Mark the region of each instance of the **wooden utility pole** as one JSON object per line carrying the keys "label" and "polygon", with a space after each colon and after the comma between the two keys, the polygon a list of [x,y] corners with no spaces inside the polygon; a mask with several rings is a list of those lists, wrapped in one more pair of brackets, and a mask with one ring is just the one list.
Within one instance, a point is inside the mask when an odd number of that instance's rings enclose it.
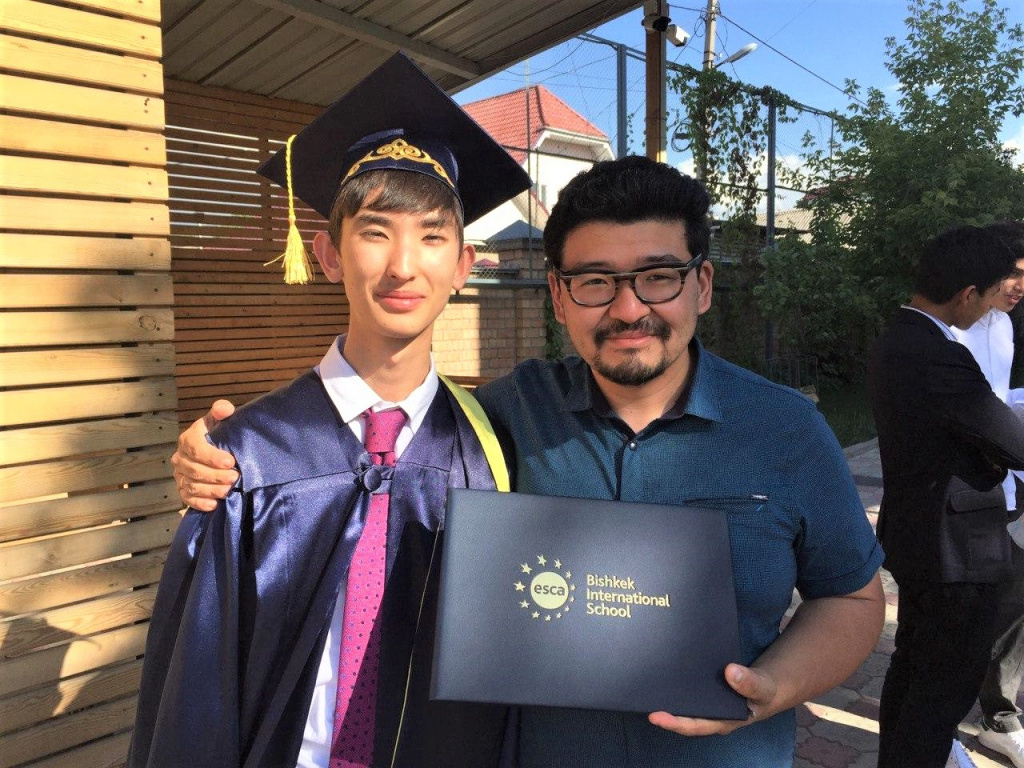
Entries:
{"label": "wooden utility pole", "polygon": [[[693,125],[693,133],[691,144],[694,156],[694,174],[697,179],[705,180],[707,171],[706,167],[709,141],[707,124],[703,116],[699,114]],[[708,71],[715,67],[715,53],[714,46],[715,42],[716,16],[718,12],[718,0],[708,0],[705,15],[705,39],[703,63],[703,70]]]}
{"label": "wooden utility pole", "polygon": [[714,45],[716,30],[716,17],[718,13],[718,4],[717,0],[708,0],[705,16],[705,41],[703,65],[703,70],[708,70],[714,68]]}

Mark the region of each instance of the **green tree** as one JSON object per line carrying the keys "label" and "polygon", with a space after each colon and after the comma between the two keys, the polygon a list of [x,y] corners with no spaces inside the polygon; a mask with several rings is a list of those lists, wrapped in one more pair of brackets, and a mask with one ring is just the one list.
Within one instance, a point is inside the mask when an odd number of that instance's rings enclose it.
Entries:
{"label": "green tree", "polygon": [[845,378],[856,368],[851,358],[863,357],[868,332],[908,297],[912,273],[924,242],[946,227],[964,223],[981,224],[1004,218],[1024,218],[1024,169],[1014,166],[1012,153],[1000,147],[998,136],[1007,116],[1024,114],[1024,29],[1009,24],[995,0],[981,0],[979,10],[966,10],[962,3],[939,0],[910,0],[906,39],[887,38],[887,68],[897,80],[898,98],[891,104],[882,91],[848,82],[848,93],[859,102],[837,122],[837,138],[832,146],[814,147],[805,140],[808,173],[801,183],[818,191],[807,202],[814,212],[813,249],[791,241],[766,258],[767,275],[759,294],[764,306],[790,326],[816,312],[803,291],[809,286],[832,283],[838,293],[823,301],[848,304],[845,311],[821,308],[815,321],[830,327],[790,333],[791,340],[833,360],[845,353],[851,360],[835,368]]}
{"label": "green tree", "polygon": [[679,105],[673,115],[672,142],[685,142],[692,152],[696,168],[710,192],[720,217],[717,234],[716,291],[711,311],[701,319],[701,340],[716,352],[739,364],[756,369],[765,361],[765,319],[753,290],[760,280],[761,230],[756,221],[757,206],[762,200],[761,175],[765,167],[769,134],[767,104],[772,99],[777,106],[778,122],[792,122],[789,112],[792,102],[784,95],[769,88],[757,88],[732,79],[719,69],[698,70],[684,65],[673,65],[668,87],[679,97]]}
{"label": "green tree", "polygon": [[762,254],[763,282],[754,289],[767,316],[772,318],[781,348],[798,351],[801,356],[817,358],[819,379],[822,386],[863,379],[864,359],[860,353],[877,330],[877,315],[874,302],[855,280],[850,279],[852,250],[827,241],[814,244],[802,241],[791,233],[776,248]]}

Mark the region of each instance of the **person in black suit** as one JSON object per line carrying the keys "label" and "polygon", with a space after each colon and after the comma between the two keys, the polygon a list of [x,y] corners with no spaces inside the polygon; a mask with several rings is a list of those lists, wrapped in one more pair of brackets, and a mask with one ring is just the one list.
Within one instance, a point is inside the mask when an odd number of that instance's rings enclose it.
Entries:
{"label": "person in black suit", "polygon": [[894,650],[881,695],[879,768],[940,768],[946,764],[959,722],[969,712],[983,680],[995,631],[998,585],[1013,577],[1005,500],[1000,485],[1008,468],[1024,468],[1024,427],[991,389],[969,350],[954,340],[949,326],[966,329],[987,312],[1001,280],[1014,270],[1014,252],[987,229],[965,226],[944,232],[928,244],[915,273],[914,295],[876,342],[869,356],[868,386],[878,431],[884,490],[876,532],[886,553],[885,564],[899,586],[898,626]]}

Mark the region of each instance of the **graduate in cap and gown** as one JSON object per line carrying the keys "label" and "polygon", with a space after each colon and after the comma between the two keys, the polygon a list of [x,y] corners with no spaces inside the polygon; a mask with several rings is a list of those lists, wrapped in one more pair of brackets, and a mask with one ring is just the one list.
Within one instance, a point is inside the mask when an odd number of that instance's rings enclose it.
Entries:
{"label": "graduate in cap and gown", "polygon": [[508,489],[507,472],[489,424],[474,399],[436,373],[430,354],[431,331],[451,292],[465,284],[475,254],[463,243],[462,226],[530,187],[528,175],[413,63],[398,53],[288,142],[259,172],[289,190],[290,225],[287,280],[304,282],[302,242],[294,226],[293,193],[331,222],[313,241],[313,250],[328,280],[343,283],[350,307],[350,323],[316,368],[244,407],[210,434],[212,442],[236,456],[240,480],[212,514],[188,509],[169,552],[148,636],[137,718],[127,765],[134,766],[267,766],[497,766],[506,729],[504,708],[428,700],[440,554],[439,540],[448,488]]}

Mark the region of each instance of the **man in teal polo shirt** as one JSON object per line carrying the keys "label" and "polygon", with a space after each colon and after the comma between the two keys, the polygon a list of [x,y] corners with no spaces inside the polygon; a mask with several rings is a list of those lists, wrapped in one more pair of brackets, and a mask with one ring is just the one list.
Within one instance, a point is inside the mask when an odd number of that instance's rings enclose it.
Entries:
{"label": "man in teal polo shirt", "polygon": [[[877,570],[883,557],[866,518],[841,450],[822,418],[804,397],[724,361],[704,350],[694,336],[698,317],[710,307],[714,267],[708,262],[708,194],[701,184],[664,165],[637,156],[597,164],[563,189],[544,232],[556,318],[564,323],[579,355],[559,361],[529,361],[476,392],[504,442],[517,490],[532,493],[719,507],[728,514],[744,663],[728,665],[725,678],[747,701],[752,716],[743,722],[698,720],[661,712],[646,715],[561,709],[523,709],[518,757],[523,768],[599,766],[619,767],[782,768],[792,765],[795,736],[794,707],[843,681],[872,650],[883,622],[884,604]],[[229,460],[204,446],[199,421],[181,441],[177,476],[188,485],[187,503],[219,494],[232,473],[198,466]],[[795,587],[804,599],[783,633],[779,628]]]}
{"label": "man in teal polo shirt", "polygon": [[[579,356],[556,361],[528,361],[476,393],[504,442],[516,490],[528,493],[718,507],[728,515],[744,666],[729,665],[725,677],[747,700],[753,716],[744,723],[693,720],[662,712],[649,715],[537,708],[522,712],[520,755],[523,766],[692,766],[723,768],[775,768],[792,765],[795,733],[794,706],[843,681],[873,648],[885,614],[877,570],[882,558],[840,448],[823,419],[805,397],[726,362],[703,349],[694,335],[698,316],[710,308],[713,268],[709,261],[708,195],[702,185],[669,167],[637,156],[600,164],[575,178],[561,193],[544,232],[555,316],[565,325]],[[796,587],[804,601],[783,634],[778,628]]]}

